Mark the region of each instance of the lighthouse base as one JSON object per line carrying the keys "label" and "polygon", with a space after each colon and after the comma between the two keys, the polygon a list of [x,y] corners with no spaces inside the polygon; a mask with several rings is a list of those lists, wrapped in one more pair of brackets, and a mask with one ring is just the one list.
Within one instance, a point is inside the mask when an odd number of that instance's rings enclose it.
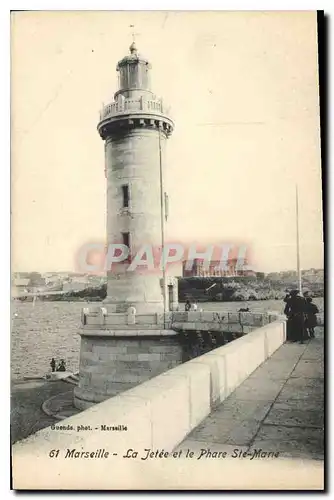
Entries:
{"label": "lighthouse base", "polygon": [[131,330],[97,330],[81,333],[80,367],[78,385],[74,390],[74,403],[75,407],[82,410],[134,387],[182,363],[182,347],[179,341],[179,336],[174,330]]}
{"label": "lighthouse base", "polygon": [[134,307],[138,314],[157,313],[164,313],[164,307],[163,302],[159,301],[155,302],[138,302],[134,301],[124,302],[116,302],[111,299],[107,297],[102,303],[108,307],[108,311],[112,313],[126,313],[130,307]]}
{"label": "lighthouse base", "polygon": [[[152,295],[149,301],[146,296],[145,299],[142,295],[142,300],[138,300],[138,295],[134,294],[131,298],[131,293],[125,293],[117,294],[118,287],[120,286],[114,278],[114,276],[109,277],[108,286],[110,288],[110,292],[102,303],[108,308],[108,312],[113,313],[126,313],[130,307],[134,307],[136,311],[137,315],[158,313],[161,314],[168,311],[174,311],[178,310],[178,279],[172,276],[167,276],[165,280],[160,279],[158,284],[159,288],[157,292],[157,300],[152,300]],[[148,286],[152,289],[157,285],[156,279],[152,279]],[[125,300],[120,300],[119,295],[127,298]],[[165,306],[162,297],[165,296]],[[132,283],[129,287],[129,288],[133,287]]]}
{"label": "lighthouse base", "polygon": [[276,312],[258,313],[242,312],[238,313],[206,311],[202,311],[136,314],[133,307],[126,313],[112,313],[105,307],[91,307],[82,309],[82,318],[79,380],[74,392],[74,406],[79,409],[85,409],[136,386],[184,362],[225,343],[240,337],[279,319],[280,315]]}

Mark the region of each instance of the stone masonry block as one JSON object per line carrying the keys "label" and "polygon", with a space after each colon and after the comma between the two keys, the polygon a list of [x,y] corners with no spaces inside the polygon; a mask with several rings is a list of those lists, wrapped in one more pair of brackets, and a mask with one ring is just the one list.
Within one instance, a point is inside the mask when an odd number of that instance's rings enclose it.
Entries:
{"label": "stone masonry block", "polygon": [[99,323],[101,326],[105,325],[106,320],[107,312],[106,308],[102,307],[99,307],[97,311],[97,318],[99,319]]}
{"label": "stone masonry block", "polygon": [[164,314],[158,314],[158,313],[154,316],[156,316],[156,324],[159,325],[163,325],[164,323],[164,319],[167,324],[171,319],[172,318],[168,317],[164,318]]}
{"label": "stone masonry block", "polygon": [[131,345],[131,344],[126,348],[126,352],[129,354],[145,354],[148,352],[148,348],[145,346]]}
{"label": "stone masonry block", "polygon": [[122,393],[134,387],[134,383],[129,383],[117,382],[112,379],[107,379],[107,383],[106,390],[108,394],[112,394],[114,395]]}
{"label": "stone masonry block", "polygon": [[115,378],[115,381],[127,383],[130,383],[139,384],[143,382],[143,380],[150,378],[149,373],[145,373],[144,371],[140,374],[136,374],[132,371],[130,372],[125,372],[117,374],[117,378]]}
{"label": "stone masonry block", "polygon": [[267,314],[263,314],[263,325],[265,325],[269,323],[269,316]]}
{"label": "stone masonry block", "polygon": [[157,318],[156,314],[151,314],[149,315],[137,315],[136,318],[136,323],[139,325],[147,324],[148,325],[156,325],[157,323]]}
{"label": "stone masonry block", "polygon": [[241,312],[243,313],[239,313],[240,321],[242,325],[252,325],[253,323],[253,314],[248,312]]}
{"label": "stone masonry block", "polygon": [[202,322],[212,322],[212,318],[213,316],[212,312],[208,311],[203,311],[199,313],[199,320]]}
{"label": "stone masonry block", "polygon": [[121,353],[123,354],[117,354],[112,358],[113,360],[122,361],[129,361],[127,362],[135,361],[139,359],[140,354],[125,354]]}
{"label": "stone masonry block", "polygon": [[112,364],[105,364],[99,363],[99,364],[87,366],[86,371],[92,374],[92,376],[96,374],[113,373],[115,372],[115,366],[114,368]]}
{"label": "stone masonry block", "polygon": [[243,338],[244,342],[240,342],[240,346],[237,351],[240,352],[240,356],[245,356],[247,363],[246,367],[249,374],[256,368],[263,363],[266,358],[265,351],[265,328],[261,328],[255,330]]}
{"label": "stone masonry block", "polygon": [[200,321],[200,317],[201,313],[198,311],[189,311],[188,314],[188,322],[193,322]]}
{"label": "stone masonry block", "polygon": [[244,364],[246,362],[245,357],[242,353],[235,352],[231,351],[225,355],[225,367],[226,371],[225,388],[225,398],[235,390],[235,388],[246,378],[242,375],[246,372],[246,368]]}
{"label": "stone masonry block", "polygon": [[99,358],[98,353],[94,352],[83,352],[81,356],[81,358],[83,361],[87,361],[89,363],[94,363],[98,362]]}
{"label": "stone masonry block", "polygon": [[[150,361],[149,364],[149,369],[156,372],[160,370],[161,370],[160,373],[162,372],[161,368],[164,364],[165,367],[171,361],[175,361],[172,359],[170,359],[168,360]],[[167,362],[164,362],[165,361]]]}
{"label": "stone masonry block", "polygon": [[105,384],[106,380],[104,374],[93,373],[91,380],[91,385],[95,391],[101,392],[103,393],[105,388]]}
{"label": "stone masonry block", "polygon": [[249,332],[253,331],[254,327],[251,326],[247,326],[243,325],[243,333],[246,334],[251,333]]}
{"label": "stone masonry block", "polygon": [[224,324],[228,324],[228,313],[223,313],[225,312],[221,313],[220,314],[220,318],[219,322]]}
{"label": "stone masonry block", "polygon": [[239,324],[240,323],[239,314],[237,313],[228,313],[228,323],[231,324],[235,323]]}
{"label": "stone masonry block", "polygon": [[124,395],[119,395],[105,401],[91,408],[88,414],[81,414],[81,421],[85,426],[85,418],[89,418],[89,423],[93,428],[98,427],[99,429],[102,424],[111,425],[116,422],[122,423],[129,429],[125,432],[93,432],[89,435],[85,435],[85,448],[93,450],[97,448],[108,448],[114,452],[121,453],[130,448],[137,449],[152,448],[152,436],[150,424],[150,409],[147,402],[134,397],[130,400]]}
{"label": "stone masonry block", "polygon": [[254,314],[253,319],[253,325],[259,327],[263,326],[264,322],[263,315],[261,314]]}
{"label": "stone masonry block", "polygon": [[[150,421],[152,429],[152,449],[163,448],[167,451],[173,450],[175,446],[181,442],[186,434],[190,431],[189,383],[186,377],[165,377],[161,375],[127,392],[125,397],[130,398],[135,396],[149,402],[151,410],[151,417]],[[168,425],[166,425],[166,418],[168,418]]]}
{"label": "stone masonry block", "polygon": [[128,361],[133,361],[137,359],[137,355],[131,355],[123,353],[113,353],[113,352],[109,350],[106,352],[102,352],[98,354],[98,358],[99,362],[104,363],[112,363],[117,360]]}
{"label": "stone masonry block", "polygon": [[176,367],[162,375],[165,377],[172,377],[179,376],[184,377],[188,380],[190,395],[190,428],[193,429],[210,413],[210,366],[193,363],[191,366],[188,362],[184,364]]}
{"label": "stone masonry block", "polygon": [[218,353],[219,349],[215,349],[215,350],[201,356],[199,356],[190,361],[185,364],[191,366],[195,364],[203,365],[208,367],[210,371],[210,402],[211,406],[214,406],[225,398],[225,361],[224,356],[220,356]]}
{"label": "stone masonry block", "polygon": [[91,316],[87,315],[85,317],[85,325],[87,326],[96,325],[100,326],[101,325],[101,321],[99,317],[95,316]]}
{"label": "stone masonry block", "polygon": [[138,354],[137,357],[138,361],[151,361],[155,360],[156,361],[161,359],[161,357],[159,353],[146,353],[142,354]]}
{"label": "stone masonry block", "polygon": [[89,387],[91,382],[91,374],[86,372],[80,372],[79,377],[80,385],[83,387]]}
{"label": "stone masonry block", "polygon": [[136,322],[137,317],[136,316],[136,311],[135,307],[129,307],[127,310],[126,323],[129,325],[134,325]]}
{"label": "stone masonry block", "polygon": [[278,317],[278,314],[270,314],[269,317],[269,323],[271,323],[275,321],[277,321]]}
{"label": "stone masonry block", "polygon": [[127,315],[125,314],[120,313],[116,313],[114,314],[109,314],[105,319],[105,324],[109,326],[118,325],[126,325],[127,323]]}
{"label": "stone masonry block", "polygon": [[87,338],[85,337],[81,337],[81,348],[82,352],[92,352],[93,346],[92,342]]}
{"label": "stone masonry block", "polygon": [[165,337],[157,337],[146,339],[140,339],[140,345],[147,346],[173,346],[171,347],[178,345],[178,343],[175,336],[169,337],[171,336],[167,336]]}
{"label": "stone masonry block", "polygon": [[159,360],[163,361],[167,360],[168,361],[172,361],[179,360],[179,363],[182,358],[182,354],[181,352],[175,353],[168,352],[164,352],[159,354]]}
{"label": "stone masonry block", "polygon": [[267,350],[269,357],[284,343],[285,339],[285,321],[279,322],[278,321],[274,323],[267,326],[265,332],[267,344]]}
{"label": "stone masonry block", "polygon": [[105,354],[108,350],[111,354],[115,354],[119,353],[119,354],[123,353],[123,354],[127,353],[127,348],[124,344],[124,346],[119,346],[113,345],[106,347],[96,345],[98,346],[93,346],[93,353],[97,354],[95,355]]}
{"label": "stone masonry block", "polygon": [[111,343],[110,345],[117,347],[127,347],[131,345],[132,346],[139,346],[141,345],[139,339],[137,338],[129,338],[131,339],[125,338],[113,338],[115,339],[110,339]]}
{"label": "stone masonry block", "polygon": [[133,371],[133,369],[144,369],[142,370],[149,368],[150,364],[150,361],[137,361],[139,360],[131,361],[122,361],[116,360],[114,363],[115,368],[118,369],[118,368],[122,370]]}
{"label": "stone masonry block", "polygon": [[185,330],[195,330],[196,328],[196,323],[194,322],[187,322],[186,324],[185,322],[183,326]]}
{"label": "stone masonry block", "polygon": [[182,352],[182,349],[180,345],[173,346],[163,345],[163,344],[159,346],[155,345],[149,346],[148,351],[148,352],[153,353],[169,353],[177,355],[178,354]]}
{"label": "stone masonry block", "polygon": [[226,328],[228,332],[239,333],[243,333],[243,329],[242,325],[235,323],[231,323],[233,324],[229,324],[224,328]]}
{"label": "stone masonry block", "polygon": [[186,312],[174,312],[173,315],[173,322],[186,322],[188,319],[188,313]]}
{"label": "stone masonry block", "polygon": [[100,362],[98,361],[88,361],[83,359],[79,361],[81,362],[80,363],[79,367],[80,371],[90,372],[97,371],[99,370]]}
{"label": "stone masonry block", "polygon": [[211,315],[212,315],[210,320],[209,323],[217,324],[226,323],[224,324],[228,323],[228,314],[223,312],[212,312]]}

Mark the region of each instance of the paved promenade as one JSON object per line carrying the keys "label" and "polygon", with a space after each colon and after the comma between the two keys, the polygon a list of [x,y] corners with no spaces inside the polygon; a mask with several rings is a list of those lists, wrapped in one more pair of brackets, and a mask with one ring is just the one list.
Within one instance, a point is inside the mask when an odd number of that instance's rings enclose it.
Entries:
{"label": "paved promenade", "polygon": [[178,448],[189,448],[193,450],[208,448],[212,451],[226,451],[232,453],[237,448],[241,451],[250,451],[260,448],[264,451],[279,452],[279,457],[320,460],[324,459],[323,429],[324,421],[324,327],[316,327],[316,338],[303,344],[285,343],[219,406],[180,444]]}

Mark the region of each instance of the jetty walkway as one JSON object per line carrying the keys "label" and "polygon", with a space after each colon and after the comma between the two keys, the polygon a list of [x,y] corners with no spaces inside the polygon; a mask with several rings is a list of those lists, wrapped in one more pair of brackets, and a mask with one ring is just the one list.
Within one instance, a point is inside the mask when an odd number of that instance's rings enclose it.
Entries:
{"label": "jetty walkway", "polygon": [[257,369],[199,425],[198,425],[176,449],[188,448],[197,451],[210,448],[210,452],[225,451],[230,455],[235,451],[253,453],[255,449],[265,452],[278,452],[280,457],[286,457],[311,460],[324,460],[324,327],[316,327],[316,338],[303,344],[295,343],[285,343],[264,363]]}

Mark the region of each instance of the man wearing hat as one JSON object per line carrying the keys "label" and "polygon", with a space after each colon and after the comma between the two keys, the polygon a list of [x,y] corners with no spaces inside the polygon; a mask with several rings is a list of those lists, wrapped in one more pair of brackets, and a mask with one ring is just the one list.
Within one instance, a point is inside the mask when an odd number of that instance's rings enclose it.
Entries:
{"label": "man wearing hat", "polygon": [[298,342],[303,343],[306,338],[305,318],[306,310],[306,302],[304,298],[299,295],[299,290],[293,290],[288,294],[290,295],[285,297],[284,302],[287,302],[283,313],[288,317],[287,324],[287,340],[293,342]]}

